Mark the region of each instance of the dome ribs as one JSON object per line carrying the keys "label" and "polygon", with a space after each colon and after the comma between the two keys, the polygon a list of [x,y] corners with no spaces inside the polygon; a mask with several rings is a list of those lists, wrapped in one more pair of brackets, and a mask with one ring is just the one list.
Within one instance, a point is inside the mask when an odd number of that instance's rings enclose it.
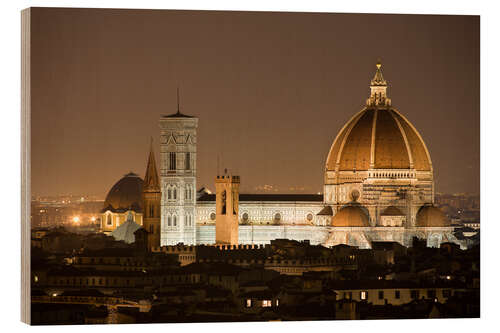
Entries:
{"label": "dome ribs", "polygon": [[410,122],[405,118],[396,110],[393,109],[392,112],[393,116],[398,120],[407,138],[408,143],[410,148],[413,160],[413,168],[419,171],[432,171],[432,164],[429,153],[425,144],[420,135]]}
{"label": "dome ribs", "polygon": [[371,142],[370,157],[370,169],[373,169],[375,165],[375,151],[374,146],[375,148],[376,129],[376,124],[377,120],[378,110],[375,110],[374,117],[373,115],[372,132]]}
{"label": "dome ribs", "polygon": [[402,134],[395,120],[388,110],[379,110],[375,142],[375,168],[380,169],[410,169],[410,162],[407,148]]}
{"label": "dome ribs", "polygon": [[370,166],[371,143],[372,137],[372,130],[373,118],[375,111],[372,109],[365,111],[361,117],[359,118],[345,138],[345,143],[339,152],[339,170],[345,171],[346,170],[368,170]]}
{"label": "dome ribs", "polygon": [[350,132],[352,128],[356,123],[358,118],[364,113],[364,109],[363,109],[352,117],[342,128],[336,137],[332,146],[331,147],[327,158],[326,167],[327,170],[335,170],[338,164],[339,156],[338,152],[341,150],[344,144],[345,138]]}
{"label": "dome ribs", "polygon": [[397,118],[392,110],[390,112],[399,129],[404,140],[408,155],[409,159],[409,165],[410,169],[413,169],[414,168],[413,159],[413,155],[407,138],[406,133],[402,127],[401,123],[400,122]]}

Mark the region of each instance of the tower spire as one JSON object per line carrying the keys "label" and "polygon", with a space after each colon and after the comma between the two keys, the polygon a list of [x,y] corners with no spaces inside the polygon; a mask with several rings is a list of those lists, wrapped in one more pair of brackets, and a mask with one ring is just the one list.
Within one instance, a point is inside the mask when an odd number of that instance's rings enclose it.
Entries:
{"label": "tower spire", "polygon": [[390,106],[392,101],[388,98],[386,93],[387,89],[387,82],[383,77],[381,69],[382,65],[379,58],[376,64],[376,71],[371,83],[370,87],[371,91],[370,97],[367,101],[367,106]]}
{"label": "tower spire", "polygon": [[177,87],[177,114],[180,114],[180,104],[179,91],[179,87]]}
{"label": "tower spire", "polygon": [[150,150],[147,167],[144,179],[143,186],[143,192],[155,192],[160,191],[159,181],[154,154],[153,145],[153,139],[151,136],[150,143]]}

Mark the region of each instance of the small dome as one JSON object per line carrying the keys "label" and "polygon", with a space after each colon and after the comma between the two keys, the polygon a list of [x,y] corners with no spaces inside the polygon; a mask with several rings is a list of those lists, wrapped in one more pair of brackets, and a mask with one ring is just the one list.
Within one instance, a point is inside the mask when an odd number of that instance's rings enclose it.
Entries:
{"label": "small dome", "polygon": [[443,212],[439,208],[432,206],[422,206],[418,212],[416,218],[416,227],[448,227],[451,225],[450,222]]}
{"label": "small dome", "polygon": [[316,214],[316,215],[321,216],[333,216],[333,211],[331,207],[332,206],[325,206],[321,211]]}
{"label": "small dome", "polygon": [[113,212],[119,212],[121,213],[130,210],[137,212],[142,212],[142,195],[143,181],[136,173],[129,173],[122,178],[111,188],[106,197],[103,208],[103,212],[109,210]]}
{"label": "small dome", "polygon": [[364,212],[359,206],[346,206],[339,211],[332,219],[332,226],[337,227],[370,227],[368,217]]}
{"label": "small dome", "polygon": [[388,206],[381,214],[381,216],[404,216],[405,214],[398,208],[394,206]]}

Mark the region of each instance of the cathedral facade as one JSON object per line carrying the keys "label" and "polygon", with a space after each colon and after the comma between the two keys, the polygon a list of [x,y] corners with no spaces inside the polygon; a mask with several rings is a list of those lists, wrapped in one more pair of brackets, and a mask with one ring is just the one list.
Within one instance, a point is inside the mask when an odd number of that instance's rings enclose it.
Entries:
{"label": "cathedral facade", "polygon": [[[421,136],[411,123],[394,107],[387,95],[387,83],[383,77],[380,62],[370,85],[370,94],[365,107],[348,121],[337,135],[328,153],[325,165],[323,194],[240,194],[238,190],[240,179],[232,196],[237,198],[237,211],[233,212],[237,223],[237,235],[232,228],[231,240],[237,239],[237,244],[265,244],[276,238],[286,238],[329,246],[341,244],[370,248],[373,241],[395,241],[409,247],[414,237],[427,240],[428,246],[436,246],[445,241],[456,241],[449,220],[434,204],[434,188],[433,169],[430,154]],[[221,232],[220,227],[224,220],[218,207],[219,197],[227,192],[214,194],[204,190],[196,192],[196,143],[198,119],[181,113],[178,107],[177,113],[161,117],[160,122],[160,162],[159,187],[162,191],[155,197],[161,210],[155,221],[159,229],[159,238],[151,243],[158,246],[182,243],[189,245],[202,244],[215,244]],[[235,179],[233,175],[217,176],[215,183],[218,190],[226,178]],[[151,154],[147,173],[151,174]],[[103,220],[108,213],[103,209]]]}

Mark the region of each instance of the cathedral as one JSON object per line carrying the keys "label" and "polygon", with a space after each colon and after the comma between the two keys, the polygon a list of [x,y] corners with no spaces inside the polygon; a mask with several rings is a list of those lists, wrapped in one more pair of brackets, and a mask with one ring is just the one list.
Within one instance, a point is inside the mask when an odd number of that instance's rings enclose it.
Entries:
{"label": "cathedral", "polygon": [[364,108],[350,119],[339,132],[332,144],[325,163],[323,194],[251,194],[239,193],[240,176],[225,174],[215,176],[215,195],[204,189],[196,191],[197,141],[198,118],[181,113],[178,105],[176,113],[160,118],[160,161],[158,173],[152,144],[144,180],[134,173],[127,174],[113,186],[106,198],[101,218],[101,231],[109,233],[131,217],[148,232],[150,248],[181,243],[188,245],[205,244],[266,244],[275,239],[284,238],[330,246],[341,244],[370,248],[373,241],[394,241],[410,247],[414,237],[426,240],[428,246],[438,246],[443,242],[457,242],[450,222],[440,209],[434,206],[434,191],[433,168],[429,151],[417,130],[393,105],[387,94],[387,84],[378,62],[370,87],[370,95]]}

